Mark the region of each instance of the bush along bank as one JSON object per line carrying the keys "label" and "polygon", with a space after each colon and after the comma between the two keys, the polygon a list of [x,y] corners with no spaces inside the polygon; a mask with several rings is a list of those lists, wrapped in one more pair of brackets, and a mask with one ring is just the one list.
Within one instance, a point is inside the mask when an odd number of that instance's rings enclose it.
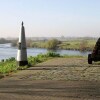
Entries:
{"label": "bush along bank", "polygon": [[4,60],[5,59],[1,60],[0,65],[0,76],[1,78],[5,76],[5,75],[9,75],[11,72],[15,72],[17,69],[15,58],[11,57],[13,58],[11,58]]}
{"label": "bush along bank", "polygon": [[15,71],[20,70],[26,69],[37,64],[38,63],[44,62],[45,61],[54,57],[60,57],[60,55],[52,52],[48,52],[47,54],[40,54],[35,57],[33,56],[28,57],[28,63],[30,63],[26,66],[17,66],[17,64],[15,58],[13,57],[10,58],[5,60],[3,59],[1,60],[0,65],[0,78],[1,78],[8,75],[13,72],[17,72]]}
{"label": "bush along bank", "polygon": [[59,54],[53,52],[49,52],[46,54],[40,54],[35,57],[33,56],[28,57],[28,65],[26,66],[17,66],[17,63],[14,57],[12,57],[8,59],[4,60],[5,59],[1,60],[0,65],[0,78],[2,78],[12,73],[13,72],[15,72],[19,70],[23,70],[33,66],[37,64],[45,61],[49,59],[51,59],[55,57],[64,57],[68,58],[79,57],[83,57],[81,56],[72,56],[66,55],[62,56]]}

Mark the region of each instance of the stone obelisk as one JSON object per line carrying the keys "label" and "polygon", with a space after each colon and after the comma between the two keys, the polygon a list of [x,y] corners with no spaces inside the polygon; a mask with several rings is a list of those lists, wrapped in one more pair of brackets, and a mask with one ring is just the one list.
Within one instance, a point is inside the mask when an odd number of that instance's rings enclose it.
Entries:
{"label": "stone obelisk", "polygon": [[18,66],[24,66],[28,64],[27,55],[27,49],[26,44],[25,33],[25,29],[23,25],[23,23],[22,21],[21,32],[19,36],[18,46],[17,59]]}

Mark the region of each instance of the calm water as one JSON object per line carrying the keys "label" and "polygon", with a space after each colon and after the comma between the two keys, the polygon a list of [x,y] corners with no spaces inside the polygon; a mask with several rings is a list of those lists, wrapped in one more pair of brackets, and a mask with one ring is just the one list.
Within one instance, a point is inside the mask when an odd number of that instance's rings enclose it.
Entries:
{"label": "calm water", "polygon": [[[11,47],[11,44],[0,44],[0,61],[2,59],[6,59],[11,57],[15,57],[16,59],[17,53],[17,48],[13,47]],[[69,55],[75,55],[86,56],[91,52],[83,52],[72,50],[55,50],[57,51],[53,51],[62,55],[66,55],[64,54]],[[35,48],[29,48],[28,50],[27,48],[27,52],[28,56],[35,56],[41,53],[44,54],[48,52],[48,50],[47,49]]]}

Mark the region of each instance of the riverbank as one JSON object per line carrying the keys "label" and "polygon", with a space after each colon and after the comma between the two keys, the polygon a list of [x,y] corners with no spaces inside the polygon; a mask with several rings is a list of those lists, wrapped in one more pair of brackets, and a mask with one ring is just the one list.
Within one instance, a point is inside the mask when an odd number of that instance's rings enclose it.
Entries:
{"label": "riverbank", "polygon": [[28,65],[26,66],[17,66],[17,65],[16,61],[14,57],[4,60],[3,59],[0,63],[0,74],[1,78],[2,78],[9,75],[13,72],[15,72],[19,70],[24,70],[32,66],[34,66],[39,63],[44,62],[50,59],[52,59],[56,57],[63,58],[74,58],[72,57],[79,58],[85,58],[82,56],[67,56],[69,55],[62,56],[59,54],[51,52],[46,53],[48,54],[40,54],[35,57],[33,56],[28,57]]}
{"label": "riverbank", "polygon": [[[68,39],[67,41],[67,39],[63,41],[57,40],[58,39],[44,40],[40,40],[42,41],[38,40],[33,41],[31,40],[27,40],[27,47],[32,48],[44,48],[48,49],[63,50],[71,50],[86,51],[92,51],[96,43],[97,39],[94,39],[90,38],[92,39],[86,38],[80,38],[76,39],[70,39],[72,40]],[[17,46],[17,43],[13,42],[12,41],[12,46]]]}
{"label": "riverbank", "polygon": [[[57,53],[58,53],[63,56],[64,55],[65,55],[74,56],[72,55],[79,56],[77,55],[82,56],[88,56],[88,54],[92,53],[89,51],[85,51],[71,50],[51,50],[40,48],[27,48],[27,53],[28,57],[31,56],[35,56],[35,57],[39,54],[45,54],[49,52],[50,51]],[[12,57],[16,58],[17,54],[17,52],[18,48],[16,47],[11,47],[11,46],[10,42],[9,44],[3,44],[1,45],[0,43],[0,61],[3,59],[7,59]]]}
{"label": "riverbank", "polygon": [[52,40],[44,41],[36,41],[29,44],[28,43],[28,47],[44,48],[48,49],[49,48],[55,49],[58,50],[56,49],[61,50],[71,50],[86,51],[92,51],[95,45],[96,41],[97,40],[72,40],[64,41],[60,41],[53,39]]}
{"label": "riverbank", "polygon": [[[27,66],[19,66],[19,68],[16,64],[16,61],[10,60],[12,61],[7,60],[7,61],[1,63],[2,65],[1,67],[0,65],[0,70],[1,76],[9,76],[13,71],[14,73],[17,72],[18,70],[36,70],[33,72],[33,71],[31,72],[34,73],[34,75],[32,74],[32,79],[36,80],[38,79],[42,79],[47,80],[45,79],[56,80],[91,80],[89,81],[94,80],[96,81],[100,80],[99,74],[100,68],[100,62],[96,62],[96,64],[94,61],[92,65],[89,65],[87,61],[87,57],[79,56],[61,56],[58,54],[53,53],[49,53],[44,55],[41,54],[36,57],[34,57],[30,56],[28,59],[29,65]],[[26,71],[23,72],[27,73]]]}
{"label": "riverbank", "polygon": [[54,57],[62,57],[60,55],[52,52],[48,52],[47,54],[40,54],[35,57],[33,56],[28,57],[28,65],[26,66],[17,66],[17,63],[14,57],[7,59],[4,60],[4,58],[0,63],[0,74],[1,78],[5,76],[8,76],[10,73],[15,72],[18,70],[21,70],[26,69],[37,64],[38,63],[44,62],[45,61]]}
{"label": "riverbank", "polygon": [[[11,76],[13,78],[12,76],[14,75],[18,75],[18,78],[21,79],[27,79],[27,78],[31,80],[58,80],[75,81],[100,81],[100,62],[93,62],[93,64],[91,65],[88,64],[87,59],[86,57],[76,56],[69,57],[71,56],[67,57],[53,57],[45,58],[41,60],[40,59],[42,58],[34,58],[35,62],[32,61],[32,66],[19,67],[18,69],[18,66],[15,72],[14,70],[14,72],[10,70],[9,72],[6,72],[6,69],[5,72],[7,73],[0,73],[5,77],[9,77]],[[2,68],[6,68],[8,67],[2,66]],[[11,66],[8,66],[9,70],[10,69],[9,67]],[[22,70],[23,69],[25,70]],[[14,78],[15,79],[15,77]]]}

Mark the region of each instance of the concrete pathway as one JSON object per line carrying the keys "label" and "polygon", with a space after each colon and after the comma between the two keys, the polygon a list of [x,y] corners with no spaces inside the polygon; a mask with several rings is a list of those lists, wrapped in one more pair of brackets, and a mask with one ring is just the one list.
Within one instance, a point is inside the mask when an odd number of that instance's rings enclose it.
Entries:
{"label": "concrete pathway", "polygon": [[[100,74],[98,73],[100,70],[100,68],[98,64],[88,65],[85,58],[55,58],[43,63],[37,65],[26,70],[20,71],[19,71],[16,73],[11,74],[11,75],[4,78],[0,80],[0,100],[100,100]],[[91,78],[91,74],[93,77],[93,75],[97,77]],[[85,77],[84,75],[88,75],[88,77]],[[75,76],[75,73],[79,73],[78,74]],[[78,77],[79,75],[80,74],[81,77]],[[64,70],[67,68],[67,71]],[[85,73],[82,73],[83,71]],[[83,77],[82,74],[83,74],[84,74]],[[86,79],[89,78],[91,79]],[[74,70],[73,68],[74,66]],[[89,74],[86,74],[87,73]]]}

